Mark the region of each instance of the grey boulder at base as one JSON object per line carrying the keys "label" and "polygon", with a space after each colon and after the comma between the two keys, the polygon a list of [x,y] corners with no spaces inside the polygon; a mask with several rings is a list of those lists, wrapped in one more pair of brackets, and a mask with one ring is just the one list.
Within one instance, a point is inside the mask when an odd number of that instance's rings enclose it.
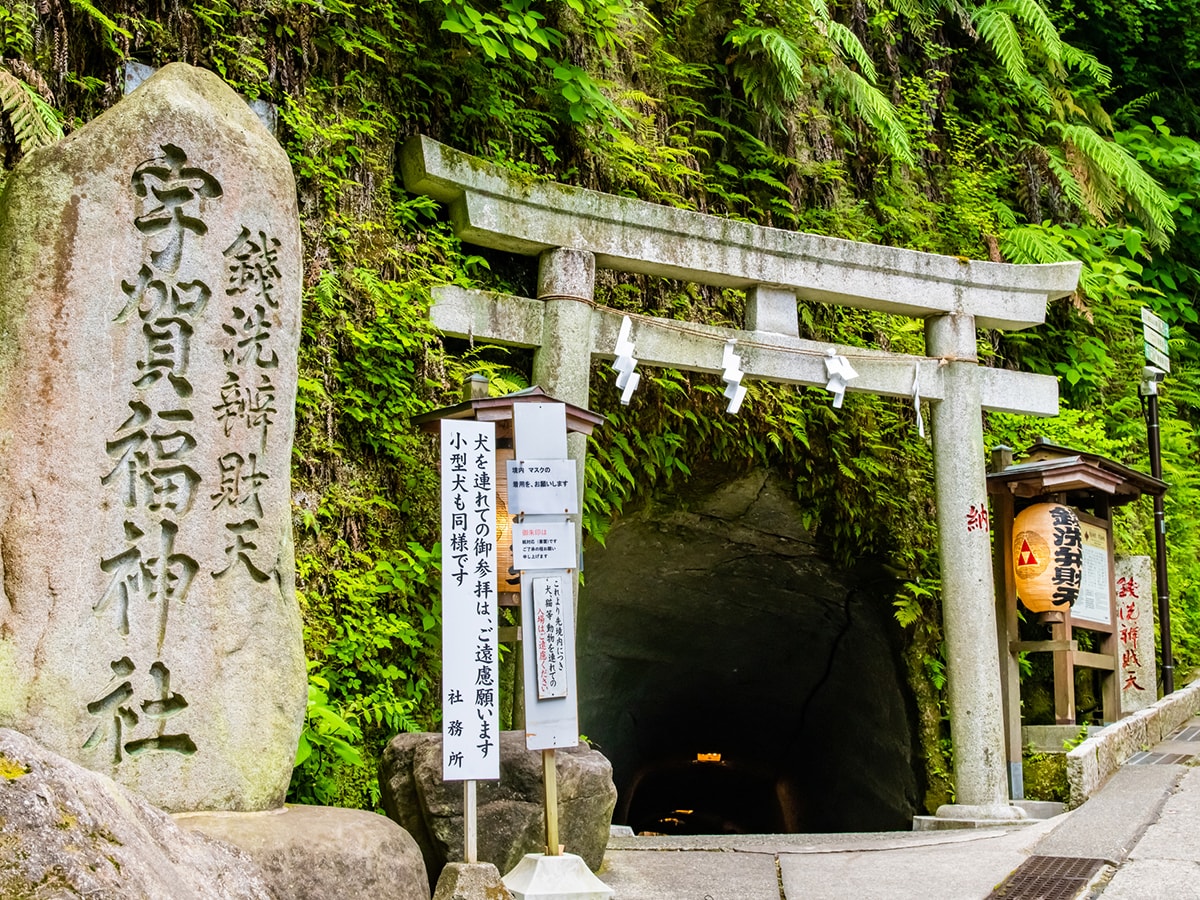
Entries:
{"label": "grey boulder at base", "polygon": [[[430,879],[435,882],[445,864],[463,860],[463,783],[442,781],[441,733],[403,733],[394,738],[385,750],[380,770],[383,809],[415,838],[424,856]],[[545,828],[541,752],[526,750],[524,732],[508,731],[500,734],[500,780],[478,782],[478,851],[480,861],[493,863],[502,874],[511,871],[526,854],[545,852]],[[567,852],[581,856],[594,872],[602,864],[617,796],[608,759],[583,743],[575,748],[556,750],[560,838]]]}
{"label": "grey boulder at base", "polygon": [[0,897],[108,900],[278,900],[259,866],[243,851],[179,827],[171,817],[103,775],[82,768],[16,732],[0,728]]}

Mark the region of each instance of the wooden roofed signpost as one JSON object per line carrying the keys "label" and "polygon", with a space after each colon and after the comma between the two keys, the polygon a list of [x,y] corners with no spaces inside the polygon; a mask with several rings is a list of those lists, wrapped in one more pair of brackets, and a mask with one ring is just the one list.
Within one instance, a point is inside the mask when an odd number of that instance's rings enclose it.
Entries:
{"label": "wooden roofed signpost", "polygon": [[[1057,415],[1057,381],[1052,377],[981,367],[976,352],[977,328],[1020,329],[1043,323],[1047,301],[1073,292],[1079,277],[1079,263],[1022,266],[969,260],[769,228],[552,183],[531,182],[419,135],[404,145],[401,166],[407,188],[447,203],[455,231],[464,241],[539,258],[536,299],[447,288],[437,289],[430,319],[445,334],[534,349],[534,381],[560,400],[587,407],[591,362],[615,358],[624,314],[593,304],[596,267],[747,290],[746,328],[737,330],[637,315],[628,334],[639,364],[728,375],[729,341],[735,341],[740,372],[745,378],[832,388],[830,356],[853,362],[847,389],[930,402],[957,804],[939,808],[939,817],[996,820],[1024,818],[1024,812],[1009,803],[989,531],[981,411],[985,409],[1040,415]],[[925,320],[926,357],[829,345],[799,338],[797,299],[883,311]],[[569,441],[581,491],[585,438],[573,434]]]}
{"label": "wooden roofed signpost", "polygon": [[[1075,669],[1090,669],[1100,672],[1102,715],[1106,725],[1130,712],[1123,707],[1123,632],[1137,631],[1137,624],[1122,620],[1122,608],[1137,609],[1119,588],[1115,564],[1111,511],[1146,494],[1159,500],[1168,488],[1164,481],[1098,455],[1077,451],[1039,439],[1015,465],[1011,448],[999,447],[994,452],[987,486],[992,499],[1001,669],[1004,694],[1008,760],[1014,796],[1023,793],[1020,680],[1018,658],[1021,652],[1052,652],[1056,725],[1076,725]],[[1023,507],[1045,502],[1065,504],[1076,511],[1082,532],[1078,548],[1058,548],[1055,553],[1077,554],[1081,565],[1078,600],[1061,610],[1050,624],[1051,640],[1022,641],[1018,632],[1018,586],[1012,559],[1020,542],[1014,534],[1014,518]],[[1084,628],[1097,634],[1097,652],[1080,651],[1074,630]],[[1071,562],[1056,555],[1054,565]]]}

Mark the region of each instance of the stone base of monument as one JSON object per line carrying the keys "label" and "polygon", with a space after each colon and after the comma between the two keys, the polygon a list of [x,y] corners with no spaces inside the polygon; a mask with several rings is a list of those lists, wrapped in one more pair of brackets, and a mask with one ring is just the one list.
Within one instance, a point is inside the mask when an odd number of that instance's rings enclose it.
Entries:
{"label": "stone base of monument", "polygon": [[573,854],[565,853],[557,856],[550,856],[543,854],[527,854],[514,869],[504,877],[504,883],[516,900],[611,900],[614,892],[593,874],[582,858]]}
{"label": "stone base of monument", "polygon": [[513,900],[512,895],[506,887],[495,865],[485,862],[473,863],[453,862],[446,865],[443,869],[433,896],[433,900]]}
{"label": "stone base of monument", "polygon": [[1027,811],[1017,804],[999,804],[974,805],[966,804],[946,804],[938,808],[935,816],[915,816],[913,822],[913,831],[949,830],[1002,827],[1008,828],[1027,826],[1035,824],[1042,820],[1030,817]]}
{"label": "stone base of monument", "polygon": [[295,900],[356,900],[366,897],[394,900],[430,900],[430,891],[424,862],[417,844],[404,829],[386,817],[360,810],[296,805],[290,805],[278,810],[251,813],[211,812],[175,814],[174,819],[184,829],[199,832],[236,847],[253,859],[264,873],[275,895]]}

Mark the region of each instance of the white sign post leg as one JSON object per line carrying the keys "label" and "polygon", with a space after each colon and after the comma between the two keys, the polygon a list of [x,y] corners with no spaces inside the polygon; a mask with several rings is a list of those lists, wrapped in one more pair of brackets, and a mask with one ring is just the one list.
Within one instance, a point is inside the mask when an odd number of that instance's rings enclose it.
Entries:
{"label": "white sign post leg", "polygon": [[475,780],[466,780],[464,784],[464,859],[466,863],[471,864],[478,862],[477,792]]}

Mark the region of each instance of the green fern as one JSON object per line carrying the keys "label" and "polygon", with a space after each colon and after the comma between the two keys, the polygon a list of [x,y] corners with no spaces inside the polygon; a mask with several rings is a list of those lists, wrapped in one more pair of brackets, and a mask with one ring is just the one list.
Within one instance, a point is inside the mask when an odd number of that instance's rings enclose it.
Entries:
{"label": "green fern", "polygon": [[997,56],[1010,80],[1019,84],[1025,81],[1028,75],[1027,62],[1015,24],[1010,16],[998,6],[984,6],[975,10],[972,15],[972,21],[980,37],[984,40]]}
{"label": "green fern", "polygon": [[92,21],[99,25],[105,39],[113,49],[117,49],[114,38],[120,36],[127,40],[132,40],[133,36],[131,32],[122,27],[94,5],[90,0],[69,0],[70,4]]}
{"label": "green fern", "polygon": [[1146,172],[1132,155],[1116,142],[1107,140],[1086,124],[1050,123],[1049,130],[1058,133],[1065,144],[1076,149],[1091,168],[1091,175],[1109,178],[1118,190],[1110,198],[1100,194],[1098,198],[1101,208],[1114,209],[1121,198],[1128,203],[1142,219],[1149,239],[1157,246],[1166,246],[1168,237],[1175,230],[1172,201],[1157,182]]}
{"label": "green fern", "polygon": [[729,33],[725,40],[739,52],[734,64],[735,74],[740,78],[747,98],[770,116],[777,124],[782,123],[787,107],[797,99],[803,86],[804,62],[802,50],[792,39],[776,28],[740,24]]}
{"label": "green fern", "polygon": [[882,92],[858,73],[849,69],[844,69],[835,76],[849,97],[851,105],[873,127],[891,156],[907,165],[914,165],[916,161],[909,142],[908,134],[895,108]]}
{"label": "green fern", "polygon": [[28,84],[0,67],[0,111],[10,124],[18,146],[23,154],[54,143],[63,137],[62,126],[57,113]]}
{"label": "green fern", "polygon": [[1043,226],[1021,226],[1008,229],[1001,237],[1000,244],[1001,252],[1006,260],[1019,264],[1041,264],[1069,262],[1076,260],[1061,244],[1048,235]]}
{"label": "green fern", "polygon": [[997,7],[1022,22],[1037,40],[1043,53],[1057,62],[1061,61],[1063,42],[1045,10],[1036,0],[1006,0]]}
{"label": "green fern", "polygon": [[838,22],[831,20],[824,23],[828,35],[841,50],[843,55],[857,63],[864,78],[872,84],[877,81],[878,76],[874,65],[861,41],[850,29]]}

